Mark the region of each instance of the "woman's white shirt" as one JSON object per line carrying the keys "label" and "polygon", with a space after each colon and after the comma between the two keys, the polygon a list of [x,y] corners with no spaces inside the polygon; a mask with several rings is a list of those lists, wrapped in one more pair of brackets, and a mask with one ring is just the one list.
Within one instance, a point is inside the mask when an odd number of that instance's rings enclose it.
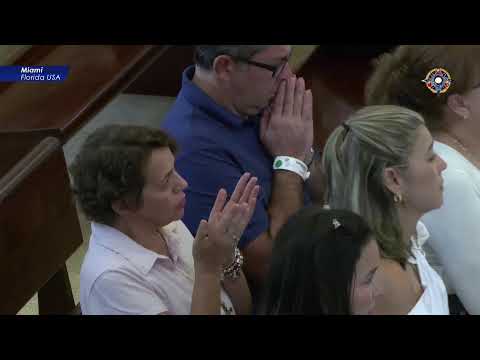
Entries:
{"label": "woman's white shirt", "polygon": [[472,314],[480,314],[480,289],[478,278],[480,271],[480,171],[458,152],[449,146],[439,142],[434,142],[434,150],[447,164],[447,169],[443,172],[444,186],[444,202],[441,208],[428,213],[421,219],[428,228],[431,236],[425,248],[427,258],[444,280],[450,293],[456,293],[468,312]]}

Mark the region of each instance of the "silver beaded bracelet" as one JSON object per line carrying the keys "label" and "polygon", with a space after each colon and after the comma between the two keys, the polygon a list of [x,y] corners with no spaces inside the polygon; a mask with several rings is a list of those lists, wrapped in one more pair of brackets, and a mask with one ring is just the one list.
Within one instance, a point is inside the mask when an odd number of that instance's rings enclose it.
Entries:
{"label": "silver beaded bracelet", "polygon": [[223,272],[221,277],[222,281],[227,278],[231,280],[235,280],[236,279],[240,276],[241,272],[241,268],[243,264],[244,259],[243,256],[238,248],[236,247],[235,249],[234,258],[233,262],[231,264],[224,268]]}

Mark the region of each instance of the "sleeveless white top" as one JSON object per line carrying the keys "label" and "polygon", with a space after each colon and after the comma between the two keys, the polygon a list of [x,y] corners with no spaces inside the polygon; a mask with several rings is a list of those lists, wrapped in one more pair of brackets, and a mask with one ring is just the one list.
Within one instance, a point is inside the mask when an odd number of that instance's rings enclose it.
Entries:
{"label": "sleeveless white top", "polygon": [[412,264],[417,265],[418,272],[420,277],[421,285],[423,289],[423,293],[418,301],[408,314],[409,315],[449,315],[448,298],[447,291],[444,282],[434,269],[429,264],[426,259],[422,246],[429,237],[428,231],[423,223],[419,222],[417,226],[417,240],[412,239],[412,251],[413,255],[408,261]]}
{"label": "sleeveless white top", "polygon": [[478,281],[478,275],[480,271],[480,223],[479,219],[480,209],[480,170],[469,161],[459,152],[445,144],[435,141],[434,150],[448,165],[447,169],[441,174],[444,180],[443,206],[424,215],[421,220],[428,228],[431,236],[424,248],[428,261],[443,279],[449,293],[455,293],[470,315],[480,315],[480,287]]}

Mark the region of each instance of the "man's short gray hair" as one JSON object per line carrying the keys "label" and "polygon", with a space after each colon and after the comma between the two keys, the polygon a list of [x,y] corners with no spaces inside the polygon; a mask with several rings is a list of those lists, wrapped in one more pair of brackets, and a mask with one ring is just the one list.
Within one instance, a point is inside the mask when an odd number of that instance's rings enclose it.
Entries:
{"label": "man's short gray hair", "polygon": [[270,47],[272,45],[199,45],[195,47],[195,53],[194,58],[195,64],[206,70],[211,70],[214,62],[215,58],[221,55],[229,55],[234,58],[238,58],[249,59],[256,54]]}

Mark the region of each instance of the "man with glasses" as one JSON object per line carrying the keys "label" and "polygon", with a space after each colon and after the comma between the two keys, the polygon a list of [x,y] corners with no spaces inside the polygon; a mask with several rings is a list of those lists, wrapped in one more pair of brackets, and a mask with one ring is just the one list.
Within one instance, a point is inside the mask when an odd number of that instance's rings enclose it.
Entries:
{"label": "man with glasses", "polygon": [[309,175],[308,168],[312,155],[311,147],[313,141],[312,96],[311,91],[305,89],[305,81],[293,74],[288,63],[292,49],[290,45],[203,45],[195,47],[195,65],[189,67],[183,72],[182,87],[172,108],[166,117],[162,126],[180,144],[180,151],[176,161],[177,170],[190,184],[186,191],[188,200],[183,221],[194,234],[201,220],[207,218],[219,189],[224,188],[231,194],[242,173],[248,172],[258,179],[261,190],[253,217],[241,239],[232,238],[233,243],[238,241],[244,256],[244,269],[254,296],[260,288],[268,269],[274,238],[289,216],[302,207],[307,197],[304,191],[304,183]]}

